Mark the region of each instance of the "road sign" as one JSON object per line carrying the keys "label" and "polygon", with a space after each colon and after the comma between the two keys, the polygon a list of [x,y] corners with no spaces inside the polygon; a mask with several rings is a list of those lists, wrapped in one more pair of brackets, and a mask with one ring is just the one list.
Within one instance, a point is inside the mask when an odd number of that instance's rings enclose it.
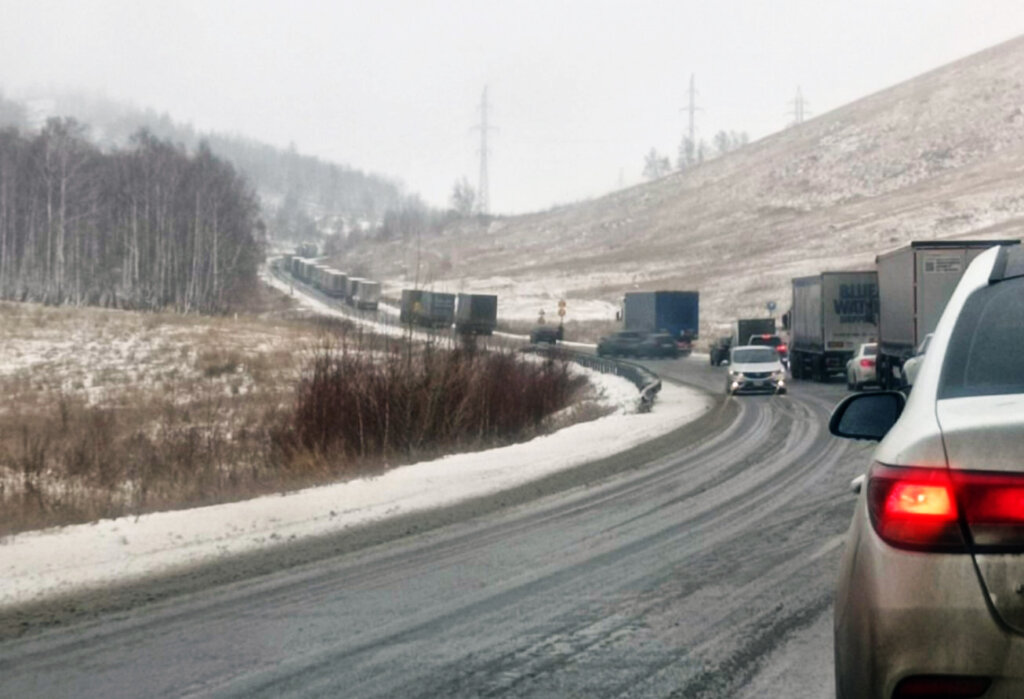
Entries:
{"label": "road sign", "polygon": [[566,311],[565,307],[560,307],[558,310],[558,314],[560,317],[564,317],[566,315]]}
{"label": "road sign", "polygon": [[775,301],[772,300],[767,302],[767,309],[769,313],[771,313],[775,311],[777,306]]}

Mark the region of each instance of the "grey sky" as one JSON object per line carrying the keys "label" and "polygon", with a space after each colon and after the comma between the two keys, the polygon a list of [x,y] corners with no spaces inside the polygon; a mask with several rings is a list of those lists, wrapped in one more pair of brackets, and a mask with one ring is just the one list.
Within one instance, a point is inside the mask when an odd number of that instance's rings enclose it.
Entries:
{"label": "grey sky", "polygon": [[386,0],[285,1],[0,0],[0,90],[12,94],[32,86],[98,90],[110,97],[167,112],[198,127],[238,133],[365,169],[396,177],[433,204],[444,205],[457,177],[478,178],[476,110],[484,84],[489,85],[494,133],[491,140],[491,203],[495,212],[524,212],[614,190],[621,172],[627,184],[638,182],[644,155],[652,146],[674,159],[684,126],[685,89],[690,73],[696,74],[699,97],[698,132],[708,139],[719,129],[746,131],[755,139],[784,127],[798,85],[816,115],[947,62],[1024,33],[1024,3],[1019,0],[706,0],[702,1]]}

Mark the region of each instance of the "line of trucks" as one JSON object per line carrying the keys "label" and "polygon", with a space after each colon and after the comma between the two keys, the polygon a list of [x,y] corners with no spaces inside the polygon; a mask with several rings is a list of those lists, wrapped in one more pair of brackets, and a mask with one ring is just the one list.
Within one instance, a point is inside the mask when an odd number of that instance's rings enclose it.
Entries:
{"label": "line of trucks", "polygon": [[[497,296],[486,294],[449,293],[405,288],[401,293],[400,323],[433,329],[454,328],[455,332],[465,335],[491,335],[497,326]],[[351,275],[315,260],[294,255],[283,255],[281,264],[293,277],[319,290],[328,296],[345,301],[348,305],[360,310],[377,311],[381,296],[381,286],[379,282]]]}
{"label": "line of trucks", "polygon": [[[933,332],[948,301],[969,263],[986,249],[996,245],[1019,244],[1019,240],[979,240],[914,241],[902,248],[876,256],[876,270],[828,272],[792,279],[792,307],[783,317],[783,325],[790,333],[788,350],[790,370],[794,378],[827,381],[832,375],[845,373],[847,364],[862,343],[877,343],[876,370],[879,383],[884,389],[904,386],[903,366],[929,333]],[[732,343],[747,344],[752,336],[775,333],[774,318],[742,319],[734,324]]]}

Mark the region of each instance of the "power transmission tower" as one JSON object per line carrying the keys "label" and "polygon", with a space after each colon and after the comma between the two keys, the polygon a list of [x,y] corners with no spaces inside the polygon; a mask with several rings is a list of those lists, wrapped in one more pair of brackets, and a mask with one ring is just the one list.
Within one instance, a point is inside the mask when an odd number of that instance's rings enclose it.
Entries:
{"label": "power transmission tower", "polygon": [[691,74],[689,83],[688,94],[688,104],[684,111],[688,112],[688,127],[687,136],[684,140],[681,146],[679,156],[679,165],[680,169],[691,166],[697,163],[698,157],[698,150],[696,140],[695,117],[697,111],[701,111],[701,108],[697,106],[696,101],[697,91],[695,87],[695,76]]}
{"label": "power transmission tower", "polygon": [[806,109],[807,103],[802,94],[802,89],[798,87],[793,103],[793,109],[788,114],[794,118],[790,125],[798,125],[803,123],[806,117],[812,114]]}
{"label": "power transmission tower", "polygon": [[495,129],[488,124],[488,89],[485,85],[482,96],[480,106],[481,122],[474,128],[480,131],[481,139],[479,152],[480,156],[480,167],[477,197],[477,209],[479,214],[489,214],[489,197],[488,156],[489,152],[487,142],[489,132]]}
{"label": "power transmission tower", "polygon": [[691,74],[690,79],[688,93],[688,112],[689,116],[688,123],[689,142],[695,144],[695,112],[700,109],[696,105],[696,96],[697,92],[695,86],[695,79],[694,74]]}

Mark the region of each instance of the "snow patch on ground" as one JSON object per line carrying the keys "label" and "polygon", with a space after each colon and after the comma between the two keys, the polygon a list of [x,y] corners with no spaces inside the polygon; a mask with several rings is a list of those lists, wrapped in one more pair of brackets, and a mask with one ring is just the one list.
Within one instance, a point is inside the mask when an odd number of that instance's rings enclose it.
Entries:
{"label": "snow patch on ground", "polygon": [[511,488],[546,475],[618,453],[691,422],[710,410],[711,399],[697,390],[665,384],[652,413],[635,414],[636,388],[619,377],[597,374],[590,378],[603,391],[605,403],[616,408],[613,414],[519,444],[475,453],[453,455],[428,462],[396,468],[382,475],[249,501],[131,517],[19,534],[0,540],[0,608],[40,600],[77,589],[129,581],[213,561],[225,555],[243,553],[301,538],[330,534],[393,517],[449,505]]}

